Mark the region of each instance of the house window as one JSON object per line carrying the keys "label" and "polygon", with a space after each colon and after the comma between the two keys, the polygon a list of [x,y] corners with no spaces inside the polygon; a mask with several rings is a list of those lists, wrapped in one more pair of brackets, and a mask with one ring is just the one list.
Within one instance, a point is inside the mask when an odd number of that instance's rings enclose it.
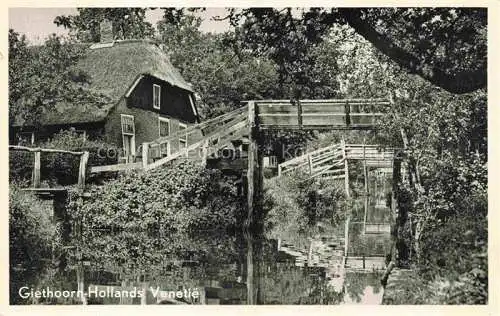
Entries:
{"label": "house window", "polygon": [[[159,124],[159,137],[166,137],[170,135],[170,123],[169,119],[161,117],[159,117],[158,126]],[[168,156],[170,153],[170,142],[165,142],[160,145],[160,155],[163,156]]]}
{"label": "house window", "polygon": [[135,152],[135,131],[134,116],[131,115],[121,114],[121,123],[122,131],[123,147],[124,159],[126,163],[134,162]]}
{"label": "house window", "polygon": [[161,95],[161,89],[160,85],[154,84],[153,85],[153,108],[158,109],[160,109]]}

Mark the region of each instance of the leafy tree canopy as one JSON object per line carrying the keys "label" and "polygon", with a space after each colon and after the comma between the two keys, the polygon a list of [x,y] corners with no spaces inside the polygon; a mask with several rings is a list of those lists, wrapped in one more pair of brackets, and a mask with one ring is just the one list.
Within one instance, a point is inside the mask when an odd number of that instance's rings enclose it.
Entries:
{"label": "leafy tree canopy", "polygon": [[[227,17],[236,28],[239,35],[239,40],[245,48],[249,48],[258,53],[265,51],[272,56],[293,56],[301,53],[295,47],[305,47],[316,44],[333,24],[347,24],[382,52],[402,66],[410,73],[418,74],[432,83],[453,93],[467,93],[486,86],[487,68],[487,18],[486,9],[466,8],[308,8],[293,14],[291,8],[280,9],[272,8],[250,8],[241,10],[230,9]],[[289,46],[284,46],[287,41]]]}
{"label": "leafy tree canopy", "polygon": [[29,46],[25,36],[9,29],[9,113],[10,127],[14,121],[32,125],[36,125],[43,111],[49,109],[59,102],[65,102],[78,104],[93,103],[103,104],[108,99],[100,94],[91,91],[86,87],[89,80],[87,75],[74,67],[78,61],[84,54],[84,47],[54,35],[49,36],[42,46]]}

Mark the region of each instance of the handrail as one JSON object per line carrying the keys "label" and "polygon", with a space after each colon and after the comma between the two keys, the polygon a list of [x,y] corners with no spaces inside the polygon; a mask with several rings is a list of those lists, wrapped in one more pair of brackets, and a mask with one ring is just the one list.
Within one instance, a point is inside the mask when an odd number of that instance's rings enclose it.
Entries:
{"label": "handrail", "polygon": [[225,120],[234,119],[239,115],[244,113],[248,110],[248,106],[244,106],[233,111],[203,122],[195,125],[190,126],[185,129],[181,131],[178,131],[168,136],[158,138],[148,143],[151,144],[161,144],[169,141],[178,140],[179,136],[183,136],[190,133],[194,131],[198,131],[216,124],[224,123]]}
{"label": "handrail", "polygon": [[9,145],[9,150],[25,151],[32,152],[37,152],[58,153],[63,153],[75,155],[82,155],[86,152],[81,151],[79,152],[64,150],[47,148],[35,147],[30,147],[14,145]]}

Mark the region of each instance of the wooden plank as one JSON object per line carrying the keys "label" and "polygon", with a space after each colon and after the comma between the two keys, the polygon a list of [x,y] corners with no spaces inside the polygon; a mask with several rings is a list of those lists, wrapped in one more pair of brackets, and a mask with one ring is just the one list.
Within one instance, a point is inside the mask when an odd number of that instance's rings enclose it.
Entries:
{"label": "wooden plank", "polygon": [[129,170],[142,169],[142,160],[141,162],[122,164],[109,165],[101,166],[92,166],[90,169],[90,173],[110,172],[123,171]]}
{"label": "wooden plank", "polygon": [[350,126],[344,125],[337,125],[333,124],[327,125],[318,125],[304,126],[300,129],[298,125],[279,125],[267,124],[263,124],[258,127],[262,130],[288,130],[292,131],[297,130],[337,130],[341,131],[348,130],[376,130],[378,126],[371,124],[364,124],[348,125]]}
{"label": "wooden plank", "polygon": [[[366,163],[366,150],[364,146],[363,147],[363,160],[364,180],[364,194],[365,192],[364,201],[364,223],[363,232],[366,233],[366,225],[368,209],[368,199],[369,195],[368,188],[368,171]],[[364,145],[364,140],[363,143]]]}
{"label": "wooden plank", "polygon": [[345,116],[344,114],[332,115],[316,114],[313,114],[309,115],[304,115],[303,120],[303,125],[306,126],[327,125],[345,125],[346,123]]}
{"label": "wooden plank", "polygon": [[41,176],[40,172],[41,168],[41,151],[35,151],[34,160],[33,179],[33,187],[35,188],[39,188],[41,183]]}
{"label": "wooden plank", "polygon": [[341,157],[341,155],[331,155],[326,157],[325,157],[321,159],[314,161],[313,162],[315,166],[317,166],[327,162],[334,161],[338,161],[342,160]]}
{"label": "wooden plank", "polygon": [[345,181],[344,186],[345,184],[345,189],[346,197],[348,198],[350,197],[349,186],[349,176],[348,161],[346,153],[346,146],[344,138],[343,137],[341,142],[343,149],[342,149],[344,164]]}
{"label": "wooden plank", "polygon": [[[340,114],[345,115],[345,103],[333,104],[335,103],[327,104],[307,104],[301,103],[304,114],[324,113],[329,114]],[[259,106],[259,115],[282,114],[298,114],[298,107],[290,104],[264,104]],[[372,115],[372,113],[366,112],[353,112],[356,113],[360,113],[361,116],[368,115],[368,114]],[[377,113],[373,113],[373,115],[386,115],[382,113],[378,112]]]}
{"label": "wooden plank", "polygon": [[[320,126],[327,125],[334,126],[338,125],[345,126],[345,115],[341,114],[332,115],[312,114],[310,115],[302,115],[302,126]],[[260,123],[263,125],[270,125],[287,126],[291,125],[295,126],[300,129],[299,119],[296,115],[290,114],[284,115],[273,115],[259,116]]]}
{"label": "wooden plank", "polygon": [[337,158],[342,157],[342,153],[340,151],[336,150],[332,150],[332,151],[327,152],[319,154],[320,155],[313,155],[312,159],[314,163],[322,160],[326,158]]}
{"label": "wooden plank", "polygon": [[9,149],[11,150],[22,151],[37,152],[56,153],[63,153],[75,155],[82,155],[85,153],[83,152],[78,152],[63,150],[57,149],[53,149],[36,147],[36,148],[21,146],[13,145],[9,145]]}
{"label": "wooden plank", "polygon": [[[327,103],[338,104],[344,104],[347,102],[351,104],[368,106],[369,105],[390,105],[389,101],[385,99],[368,99],[357,98],[353,99],[301,99],[302,104],[323,104]],[[252,101],[258,106],[269,104],[289,104],[291,103],[289,99],[272,99],[268,100],[247,100],[242,102],[248,102]]]}
{"label": "wooden plank", "polygon": [[349,224],[350,218],[348,215],[345,222],[344,240],[344,257],[348,258],[347,257],[348,255],[348,251],[349,233]]}
{"label": "wooden plank", "polygon": [[259,116],[259,121],[261,125],[288,126],[294,126],[298,129],[299,127],[298,122],[298,118],[295,114],[295,116]]}

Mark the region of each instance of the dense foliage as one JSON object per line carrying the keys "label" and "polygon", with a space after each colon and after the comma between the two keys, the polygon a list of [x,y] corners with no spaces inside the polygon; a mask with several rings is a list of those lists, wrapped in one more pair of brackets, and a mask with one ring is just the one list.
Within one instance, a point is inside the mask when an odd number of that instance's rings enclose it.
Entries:
{"label": "dense foliage", "polygon": [[102,21],[107,20],[113,23],[113,30],[115,35],[114,39],[132,39],[153,37],[154,31],[151,23],[147,22],[145,14],[148,9],[142,8],[78,8],[78,15],[59,16],[53,21],[56,25],[65,27],[71,31],[70,33],[75,36],[79,41],[86,42],[98,42],[100,38],[99,26]]}
{"label": "dense foliage", "polygon": [[[326,34],[332,25],[348,25],[378,49],[400,65],[408,72],[417,74],[434,84],[453,93],[467,93],[486,86],[486,41],[487,19],[486,10],[481,8],[305,8],[301,9],[255,8],[239,9],[231,8],[228,16],[233,26],[238,26],[236,30],[243,45],[258,53],[265,51],[277,52],[281,56],[293,56],[300,53],[303,48],[316,43]],[[288,40],[291,45],[280,45]]]}
{"label": "dense foliage", "polygon": [[241,226],[243,209],[233,181],[222,176],[219,171],[206,169],[187,161],[183,161],[146,173],[129,173],[100,187],[90,188],[91,199],[72,199],[70,207],[74,223],[82,223],[78,230],[81,235],[75,235],[75,241],[80,240],[83,258],[98,266],[130,275],[138,274],[142,269],[149,270],[164,269],[166,264],[175,260],[188,260],[201,261],[221,259],[220,252],[231,252],[231,237],[224,240],[219,238]]}
{"label": "dense foliage", "polygon": [[52,222],[51,215],[51,205],[43,202],[28,192],[23,192],[15,185],[11,185],[9,193],[9,245],[10,301],[12,304],[23,303],[18,294],[19,288],[23,286],[38,286],[42,280],[43,276],[52,266],[51,257],[60,250],[61,244],[58,231],[58,226]]}
{"label": "dense foliage", "polygon": [[[487,295],[487,261],[485,255],[487,239],[487,99],[485,90],[479,90],[468,94],[454,95],[432,85],[416,76],[410,76],[355,35],[352,42],[336,48],[341,53],[339,69],[346,69],[343,88],[347,96],[358,97],[377,97],[389,95],[393,103],[386,116],[380,123],[378,134],[369,136],[367,141],[405,148],[405,160],[403,164],[402,185],[398,188],[399,230],[399,260],[401,264],[415,267],[430,289],[436,282],[444,286],[446,291],[454,291],[454,295],[428,298],[428,302],[441,303],[485,303]],[[461,293],[459,284],[476,284],[476,286],[464,287]],[[335,43],[334,37],[330,42]]]}
{"label": "dense foliage", "polygon": [[279,238],[302,245],[309,238],[320,232],[324,232],[325,228],[336,227],[345,217],[347,204],[343,190],[343,186],[333,186],[328,180],[310,179],[308,174],[296,173],[289,176],[284,176],[267,180],[265,186],[264,206],[266,215],[265,221],[266,233],[271,238]]}
{"label": "dense foliage", "polygon": [[84,54],[84,47],[75,43],[53,35],[47,38],[44,44],[40,46],[29,46],[25,36],[9,29],[9,127],[14,124],[37,126],[39,118],[44,111],[49,109],[59,102],[64,102],[78,104],[86,104],[91,103],[104,104],[108,98],[100,94],[90,91],[87,84],[89,79],[87,74],[77,70],[73,67]]}

